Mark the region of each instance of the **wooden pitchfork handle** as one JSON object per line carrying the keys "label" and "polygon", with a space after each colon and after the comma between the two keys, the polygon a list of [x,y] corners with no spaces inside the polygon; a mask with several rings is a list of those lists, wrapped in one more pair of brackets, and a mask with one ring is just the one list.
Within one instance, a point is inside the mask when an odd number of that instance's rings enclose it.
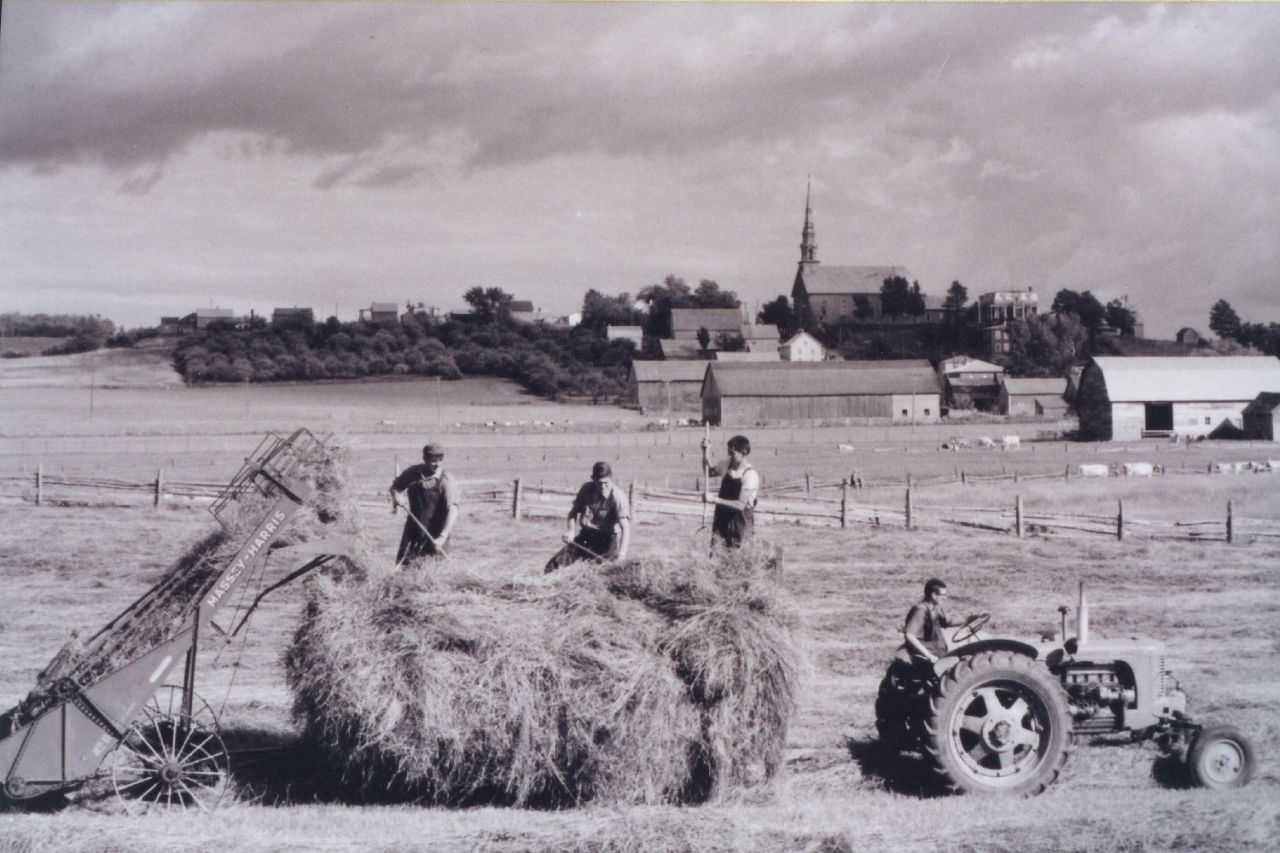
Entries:
{"label": "wooden pitchfork handle", "polygon": [[606,558],[599,554],[584,546],[572,539],[570,539],[567,543],[578,548],[600,562],[605,562]]}
{"label": "wooden pitchfork handle", "polygon": [[404,509],[409,517],[428,538],[439,553],[443,556],[448,556],[444,549],[421,522],[412,512],[409,507],[403,504],[398,494],[394,494],[393,499],[396,506]]}

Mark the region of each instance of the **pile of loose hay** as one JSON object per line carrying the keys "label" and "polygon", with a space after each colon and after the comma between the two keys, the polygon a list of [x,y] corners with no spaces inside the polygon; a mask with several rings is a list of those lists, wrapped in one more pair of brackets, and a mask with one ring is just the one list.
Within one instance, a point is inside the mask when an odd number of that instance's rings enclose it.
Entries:
{"label": "pile of loose hay", "polygon": [[764,549],[748,549],[711,558],[633,560],[601,567],[584,564],[530,580],[502,582],[446,564],[421,573],[371,574],[366,580],[317,578],[310,583],[306,613],[285,660],[297,716],[333,771],[359,795],[372,799],[415,799],[448,804],[494,803],[556,807],[594,801],[641,803],[701,802],[770,779],[779,768],[801,660],[793,635],[795,615]]}

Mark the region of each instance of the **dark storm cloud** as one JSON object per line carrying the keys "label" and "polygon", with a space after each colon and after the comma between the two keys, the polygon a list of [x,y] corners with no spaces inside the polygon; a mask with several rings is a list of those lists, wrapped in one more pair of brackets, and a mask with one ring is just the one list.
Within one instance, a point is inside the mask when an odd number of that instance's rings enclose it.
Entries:
{"label": "dark storm cloud", "polygon": [[[1103,152],[1116,129],[1161,116],[1211,109],[1258,110],[1280,81],[1272,52],[1279,10],[1214,10],[1120,6],[841,7],[569,4],[493,5],[361,3],[70,4],[6,3],[0,60],[0,163],[50,167],[87,160],[123,170],[162,162],[205,133],[246,132],[295,152],[360,158],[376,151],[392,136],[424,147],[440,134],[461,135],[466,141],[459,165],[483,167],[589,152],[612,154],[705,151],[740,141],[792,139],[805,143],[825,128],[856,121],[864,130],[863,145],[888,152],[912,139],[943,147],[957,133],[1035,155],[1065,136],[1084,157]],[[411,159],[392,164],[336,164],[315,179],[318,187],[348,181],[384,187],[414,177],[424,167]]]}

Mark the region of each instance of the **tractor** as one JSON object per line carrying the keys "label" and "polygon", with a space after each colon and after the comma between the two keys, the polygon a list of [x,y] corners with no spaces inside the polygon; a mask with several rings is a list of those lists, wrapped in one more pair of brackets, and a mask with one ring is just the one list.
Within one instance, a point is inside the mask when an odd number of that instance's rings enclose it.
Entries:
{"label": "tractor", "polygon": [[1234,726],[1193,722],[1186,714],[1186,697],[1165,666],[1165,646],[1153,640],[1090,640],[1085,589],[1081,582],[1074,637],[1067,638],[1068,607],[1061,607],[1062,638],[1044,637],[1038,642],[984,634],[990,614],[977,614],[943,633],[948,651],[929,668],[893,663],[880,685],[875,707],[880,742],[888,748],[923,752],[940,780],[954,792],[1024,796],[1038,795],[1057,779],[1075,738],[1127,733],[1133,741],[1154,739],[1166,756],[1182,756],[1190,783],[1214,789],[1238,788],[1248,783],[1254,770],[1254,749],[1244,734]]}

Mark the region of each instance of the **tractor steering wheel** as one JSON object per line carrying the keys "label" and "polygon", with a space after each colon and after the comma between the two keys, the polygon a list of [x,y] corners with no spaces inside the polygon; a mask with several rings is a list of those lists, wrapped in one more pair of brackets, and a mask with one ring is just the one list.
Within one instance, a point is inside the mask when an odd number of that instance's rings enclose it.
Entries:
{"label": "tractor steering wheel", "polygon": [[989,613],[979,613],[968,616],[965,620],[956,630],[952,637],[952,643],[964,643],[976,636],[979,631],[984,627],[991,618]]}

